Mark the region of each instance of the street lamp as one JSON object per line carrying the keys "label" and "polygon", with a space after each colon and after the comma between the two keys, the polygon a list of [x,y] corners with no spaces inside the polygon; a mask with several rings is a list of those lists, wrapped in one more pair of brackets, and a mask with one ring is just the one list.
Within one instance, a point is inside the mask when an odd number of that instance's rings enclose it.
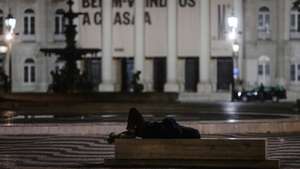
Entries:
{"label": "street lamp", "polygon": [[232,48],[234,53],[237,53],[239,50],[239,45],[236,41],[234,44],[233,42]]}
{"label": "street lamp", "polygon": [[[233,82],[234,84],[237,79],[238,79],[240,72],[238,65],[238,54],[240,47],[238,43],[236,42],[235,41],[232,45],[233,55]],[[234,87],[233,89],[235,89]]]}
{"label": "street lamp", "polygon": [[237,39],[237,34],[238,22],[238,18],[234,16],[230,16],[229,18],[228,16],[228,25],[230,29],[230,30],[228,34],[228,38],[229,40],[233,40],[233,41]]}
{"label": "street lamp", "polygon": [[[10,9],[9,10],[8,16],[5,19],[6,32],[5,39],[6,39],[8,48],[6,60],[6,66],[8,62],[8,66],[9,88],[11,88],[12,80],[12,54],[11,50],[12,46],[12,42],[14,37],[15,36],[14,31],[16,24],[16,20],[12,15]],[[7,69],[6,70],[7,72]]]}
{"label": "street lamp", "polygon": [[233,50],[232,58],[233,64],[232,68],[231,85],[231,100],[234,101],[235,89],[235,81],[237,78],[239,74],[239,70],[237,66],[236,67],[237,63],[236,59],[238,58],[239,47],[240,48],[238,43],[237,42],[238,35],[237,31],[238,25],[238,18],[234,16],[229,16],[227,22],[228,20],[228,25],[230,29],[229,33],[228,34],[228,39],[232,41],[232,52]]}
{"label": "street lamp", "polygon": [[16,24],[16,18],[13,17],[10,10],[9,11],[8,15],[5,19],[5,24],[7,28],[8,33],[11,35],[15,34],[14,33],[14,31]]}

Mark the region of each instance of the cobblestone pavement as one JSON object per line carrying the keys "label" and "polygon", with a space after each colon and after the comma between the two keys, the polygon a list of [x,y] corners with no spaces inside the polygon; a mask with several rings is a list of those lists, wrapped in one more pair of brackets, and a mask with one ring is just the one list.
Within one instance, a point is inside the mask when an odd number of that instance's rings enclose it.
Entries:
{"label": "cobblestone pavement", "polygon": [[[100,136],[65,136],[46,135],[42,136],[0,136],[0,169],[29,169],[49,168],[53,169],[64,168],[102,168],[100,166],[104,158],[113,158],[114,156],[113,149],[114,151],[114,146],[106,143],[104,135]],[[258,137],[267,137],[267,158],[272,159],[280,159],[281,169],[300,169],[300,134],[295,135],[281,136],[255,136]],[[244,137],[254,137],[252,136],[241,136]],[[204,136],[205,138],[210,136]]]}

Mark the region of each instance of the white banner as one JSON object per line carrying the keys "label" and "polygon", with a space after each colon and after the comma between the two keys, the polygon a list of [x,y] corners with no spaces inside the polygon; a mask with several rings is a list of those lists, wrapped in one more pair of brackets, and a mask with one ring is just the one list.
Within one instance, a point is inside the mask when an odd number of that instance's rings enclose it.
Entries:
{"label": "white banner", "polygon": [[[167,32],[168,28],[167,21],[167,4],[168,0],[145,0],[145,35],[139,35],[141,36],[145,36],[145,55],[150,57],[161,56],[167,56]],[[200,23],[200,0],[178,0],[178,25],[177,29],[178,35],[178,55],[183,56],[188,56],[199,55]],[[127,57],[134,56],[134,26],[135,22],[134,13],[134,0],[113,0],[112,4],[113,44],[113,55],[118,56]],[[102,0],[79,0],[81,1],[79,9],[84,15],[80,17],[80,43],[82,47],[92,47],[101,48],[101,30],[102,18],[101,14],[102,8]]]}

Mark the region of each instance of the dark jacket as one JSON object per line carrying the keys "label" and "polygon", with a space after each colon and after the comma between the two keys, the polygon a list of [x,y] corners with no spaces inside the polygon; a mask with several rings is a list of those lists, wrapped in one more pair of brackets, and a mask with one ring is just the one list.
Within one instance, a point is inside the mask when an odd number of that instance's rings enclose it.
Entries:
{"label": "dark jacket", "polygon": [[139,137],[146,138],[193,138],[199,138],[201,137],[199,131],[195,129],[189,127],[185,127],[180,125],[172,118],[166,118],[161,122],[145,122],[143,126],[143,129],[141,133],[137,133],[135,134]]}

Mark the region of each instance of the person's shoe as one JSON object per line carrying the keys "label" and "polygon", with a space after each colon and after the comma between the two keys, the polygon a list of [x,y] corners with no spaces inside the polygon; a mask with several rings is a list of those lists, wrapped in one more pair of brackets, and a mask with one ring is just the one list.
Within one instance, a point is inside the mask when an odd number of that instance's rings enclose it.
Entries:
{"label": "person's shoe", "polygon": [[123,131],[125,132],[122,132],[118,134],[117,134],[113,132],[109,134],[107,139],[105,140],[110,144],[114,143],[115,139],[120,138],[135,138],[136,136],[135,137],[134,133],[127,131]]}
{"label": "person's shoe", "polygon": [[113,132],[109,134],[107,139],[105,140],[110,144],[114,143],[114,141],[117,137],[117,134],[116,134]]}

